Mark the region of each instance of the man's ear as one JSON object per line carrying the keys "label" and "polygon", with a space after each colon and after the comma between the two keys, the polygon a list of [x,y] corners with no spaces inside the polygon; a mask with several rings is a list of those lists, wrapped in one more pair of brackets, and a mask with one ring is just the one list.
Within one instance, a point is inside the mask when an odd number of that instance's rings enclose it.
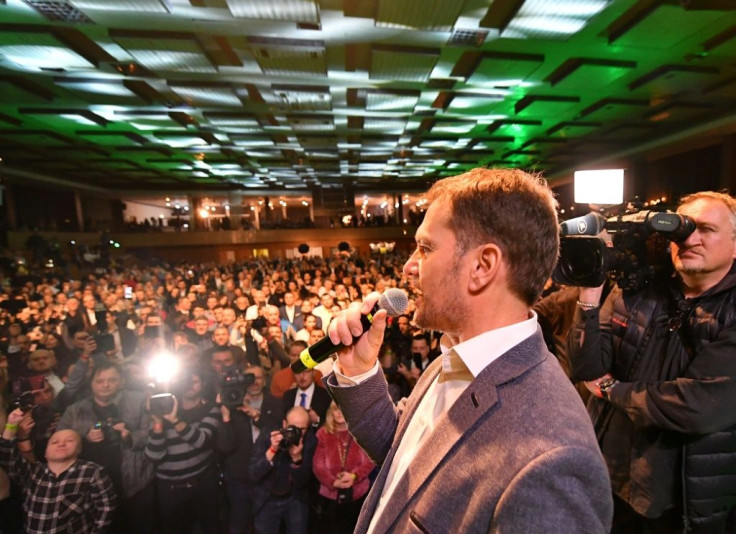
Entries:
{"label": "man's ear", "polygon": [[479,292],[489,285],[492,281],[498,277],[502,264],[503,257],[501,249],[495,244],[491,243],[487,243],[476,247],[472,261],[469,283],[469,289],[473,292]]}

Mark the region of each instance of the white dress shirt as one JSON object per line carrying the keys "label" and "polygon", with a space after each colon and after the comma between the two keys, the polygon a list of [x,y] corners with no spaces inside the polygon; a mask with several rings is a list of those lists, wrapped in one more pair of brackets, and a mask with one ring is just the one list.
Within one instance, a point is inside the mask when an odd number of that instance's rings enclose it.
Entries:
{"label": "white dress shirt", "polygon": [[315,389],[315,385],[313,382],[306,390],[302,390],[297,388],[296,392],[295,401],[293,406],[301,406],[301,395],[306,394],[304,409],[309,410],[311,406],[311,402]]}

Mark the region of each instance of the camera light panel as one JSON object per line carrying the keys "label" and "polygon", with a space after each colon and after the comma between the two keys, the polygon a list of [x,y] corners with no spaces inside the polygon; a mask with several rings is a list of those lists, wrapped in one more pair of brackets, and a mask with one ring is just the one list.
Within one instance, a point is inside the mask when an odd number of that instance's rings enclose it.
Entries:
{"label": "camera light panel", "polygon": [[575,171],[574,176],[574,197],[576,203],[588,204],[609,205],[619,204],[623,202],[624,169],[601,169],[599,170],[587,170]]}

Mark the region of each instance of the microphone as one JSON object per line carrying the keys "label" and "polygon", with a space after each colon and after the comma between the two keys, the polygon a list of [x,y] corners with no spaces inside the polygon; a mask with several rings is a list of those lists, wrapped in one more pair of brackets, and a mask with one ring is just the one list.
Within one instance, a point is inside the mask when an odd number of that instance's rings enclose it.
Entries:
{"label": "microphone", "polygon": [[606,219],[594,211],[587,214],[587,215],[570,219],[561,223],[560,222],[561,236],[574,235],[584,235],[595,236],[605,227]]}
{"label": "microphone", "polygon": [[[301,352],[299,359],[291,363],[290,367],[294,373],[300,373],[306,370],[311,369],[346,346],[341,343],[335,344],[326,336]],[[370,328],[375,314],[382,309],[386,310],[391,317],[395,317],[404,313],[408,307],[408,296],[401,290],[397,288],[388,288],[381,296],[369,313],[360,315],[364,333]],[[352,338],[354,342],[361,336]]]}

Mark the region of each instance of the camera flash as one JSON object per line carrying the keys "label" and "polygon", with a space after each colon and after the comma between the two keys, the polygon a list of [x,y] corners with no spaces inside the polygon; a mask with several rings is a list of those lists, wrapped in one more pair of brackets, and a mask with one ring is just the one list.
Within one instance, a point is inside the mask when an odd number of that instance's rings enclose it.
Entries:
{"label": "camera flash", "polygon": [[151,379],[160,384],[166,384],[172,381],[179,369],[179,361],[174,355],[168,352],[161,352],[152,358],[148,368],[148,374]]}

